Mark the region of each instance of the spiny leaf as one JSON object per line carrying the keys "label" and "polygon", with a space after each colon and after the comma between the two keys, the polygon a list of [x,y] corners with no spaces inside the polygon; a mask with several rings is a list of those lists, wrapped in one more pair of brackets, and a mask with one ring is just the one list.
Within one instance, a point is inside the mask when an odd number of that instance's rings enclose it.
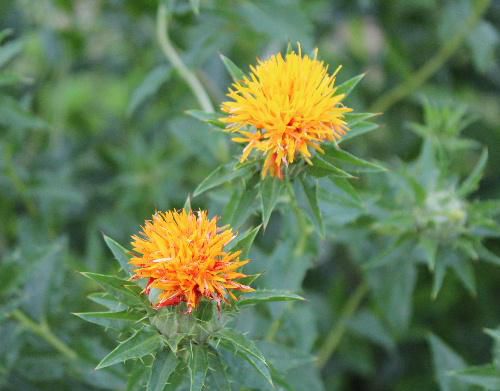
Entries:
{"label": "spiny leaf", "polygon": [[161,336],[157,333],[150,334],[143,331],[139,331],[128,339],[121,343],[111,352],[105,357],[101,361],[95,369],[100,369],[117,364],[118,363],[123,362],[129,359],[136,359],[152,353],[161,348],[162,344]]}
{"label": "spiny leaf", "polygon": [[330,176],[344,178],[354,178],[354,176],[343,170],[337,167],[318,155],[311,160],[313,164],[307,167],[307,172],[315,177],[321,177]]}
{"label": "spiny leaf", "polygon": [[191,349],[190,356],[188,364],[188,368],[190,376],[190,391],[201,391],[205,383],[205,380],[208,368],[208,360],[207,349],[208,348],[192,344],[191,345]]}
{"label": "spiny leaf", "polygon": [[262,225],[252,228],[251,228],[241,235],[239,237],[237,241],[233,244],[227,248],[232,251],[241,250],[242,252],[240,256],[243,259],[247,258],[251,247]]}
{"label": "spiny leaf", "polygon": [[239,307],[261,303],[271,302],[290,301],[302,301],[306,299],[294,293],[288,291],[282,290],[271,290],[263,289],[261,290],[257,290],[253,292],[245,294],[239,297],[239,300],[235,303]]}
{"label": "spiny leaf", "polygon": [[261,204],[262,216],[262,220],[264,229],[266,228],[270,218],[271,214],[275,207],[284,185],[283,181],[273,177],[268,177],[261,181],[260,188]]}
{"label": "spiny leaf", "polygon": [[250,340],[242,334],[230,329],[223,329],[216,334],[220,339],[220,343],[227,348],[232,349],[237,354],[245,359],[272,385],[272,380],[266,360],[262,354],[251,340]]}
{"label": "spiny leaf", "polygon": [[139,313],[133,312],[121,311],[123,312],[97,312],[75,313],[74,314],[82,319],[87,321],[93,323],[106,327],[115,328],[119,329],[127,326],[128,325],[130,326],[135,323],[142,319],[144,315]]}
{"label": "spiny leaf", "polygon": [[147,391],[163,391],[168,380],[170,376],[175,369],[177,365],[177,359],[175,355],[171,352],[163,350],[156,354],[152,367],[150,376],[147,387]]}
{"label": "spiny leaf", "polygon": [[218,167],[203,180],[198,186],[193,193],[193,197],[197,197],[206,191],[212,189],[221,185],[232,181],[235,179],[245,176],[251,172],[252,168],[250,165],[246,165],[238,167],[233,164],[226,165],[222,165]]}
{"label": "spiny leaf", "polygon": [[500,370],[494,365],[485,365],[483,366],[470,367],[463,370],[451,372],[450,374],[467,384],[474,385],[481,387],[488,390],[496,390],[500,389]]}
{"label": "spiny leaf", "polygon": [[371,122],[367,122],[363,121],[361,122],[355,124],[357,125],[353,125],[349,131],[344,135],[343,135],[341,139],[337,141],[338,146],[339,145],[346,141],[359,136],[370,132],[378,128],[380,126],[379,125]]}
{"label": "spiny leaf", "polygon": [[488,153],[487,149],[483,149],[480,157],[476,165],[469,176],[461,185],[458,191],[458,196],[465,196],[477,190],[480,181],[482,177],[483,173],[488,157]]}
{"label": "spiny leaf", "polygon": [[448,372],[451,370],[457,370],[462,369],[466,366],[464,360],[447,346],[441,339],[430,333],[428,340],[431,348],[436,378],[441,391],[453,391],[466,390],[466,387],[458,382],[455,378],[449,376]]}
{"label": "spiny leaf", "polygon": [[323,155],[323,159],[334,165],[342,164],[346,164],[352,166],[356,168],[360,171],[386,171],[385,168],[377,164],[364,160],[353,155],[343,150],[337,148],[333,146],[325,146],[325,154]]}
{"label": "spiny leaf", "polygon": [[219,129],[225,129],[226,125],[219,119],[222,117],[222,114],[215,112],[211,113],[200,110],[196,110],[192,109],[194,110],[189,110],[185,111],[185,113],[199,120],[200,121],[207,123]]}
{"label": "spiny leaf", "polygon": [[234,82],[237,82],[244,78],[245,76],[244,72],[238,67],[234,64],[235,63],[225,56],[221,54],[220,53],[220,57],[227,70],[231,76]]}
{"label": "spiny leaf", "polygon": [[87,272],[83,272],[82,275],[96,282],[114,297],[126,304],[132,306],[143,305],[143,301],[140,295],[141,288],[136,285],[131,284],[129,281],[123,280],[116,277],[107,275]]}
{"label": "spiny leaf", "polygon": [[132,267],[129,262],[129,251],[114,240],[104,234],[103,235],[106,244],[111,251],[115,258],[119,263],[121,267],[126,273],[130,275],[132,270]]}
{"label": "spiny leaf", "polygon": [[349,79],[336,87],[336,95],[345,94],[347,97],[350,93],[361,80],[364,77],[365,73],[358,75],[350,79]]}
{"label": "spiny leaf", "polygon": [[308,202],[308,206],[306,209],[316,229],[320,234],[322,236],[324,236],[324,225],[320,207],[319,208],[318,195],[318,184],[316,179],[314,181],[307,177],[301,177],[300,181]]}

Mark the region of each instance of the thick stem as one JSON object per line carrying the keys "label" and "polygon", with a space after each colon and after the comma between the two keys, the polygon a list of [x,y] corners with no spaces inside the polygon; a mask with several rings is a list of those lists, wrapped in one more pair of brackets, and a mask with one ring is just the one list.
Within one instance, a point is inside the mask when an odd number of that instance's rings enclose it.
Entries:
{"label": "thick stem", "polygon": [[317,365],[321,368],[325,366],[329,359],[336,350],[340,343],[345,332],[348,322],[357,310],[368,291],[368,286],[365,281],[359,285],[354,293],[347,302],[341,313],[340,317],[338,321],[331,330],[327,336],[325,341],[318,353]]}
{"label": "thick stem", "polygon": [[462,44],[465,39],[470,32],[477,24],[488,7],[491,0],[479,0],[469,18],[465,21],[463,29],[443,46],[440,49],[440,50],[409,78],[386,93],[381,96],[375,101],[370,110],[373,112],[382,112],[386,111],[396,103],[410,94],[424,83],[441,68],[444,64]]}
{"label": "thick stem", "polygon": [[168,14],[166,5],[162,2],[160,2],[157,15],[157,38],[163,53],[182,78],[186,82],[198,101],[202,109],[207,112],[214,112],[213,106],[207,93],[199,80],[193,72],[188,69],[173,46],[168,35]]}
{"label": "thick stem", "polygon": [[36,323],[22,312],[23,311],[17,310],[12,312],[11,316],[19,322],[25,329],[30,331],[37,335],[43,339],[59,352],[66,357],[71,360],[75,360],[78,356],[76,352],[69,347],[61,340],[51,331],[46,323],[42,323],[40,324]]}

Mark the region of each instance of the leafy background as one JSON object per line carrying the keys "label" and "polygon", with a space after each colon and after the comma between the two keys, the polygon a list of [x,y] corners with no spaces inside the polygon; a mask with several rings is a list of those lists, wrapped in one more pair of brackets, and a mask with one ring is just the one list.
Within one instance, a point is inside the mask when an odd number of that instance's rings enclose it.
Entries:
{"label": "leafy background", "polygon": [[[118,268],[102,241],[101,232],[124,244],[154,210],[182,207],[188,194],[219,164],[226,162],[239,148],[230,144],[228,138],[184,113],[199,106],[187,86],[164,58],[156,40],[156,1],[19,0],[0,3],[0,30],[12,29],[0,51],[0,240],[1,268],[0,381],[6,389],[124,389],[137,363],[95,372],[94,366],[114,345],[115,335],[106,333],[70,314],[97,308],[85,297],[99,288],[76,271],[113,272]],[[422,101],[431,101],[452,111],[466,106],[467,114],[454,128],[466,123],[463,136],[489,148],[489,158],[482,183],[471,199],[500,199],[500,184],[496,168],[500,163],[500,72],[499,49],[500,2],[493,0],[479,22],[468,31],[458,49],[421,85],[410,89],[408,95],[383,110],[378,130],[345,145],[347,149],[366,159],[375,159],[389,167],[388,174],[366,174],[352,184],[361,190],[361,202],[353,202],[325,183],[320,196],[327,233],[322,240],[297,229],[293,215],[278,206],[264,234],[259,235],[251,254],[253,260],[251,271],[265,272],[258,285],[301,292],[309,301],[302,304],[275,304],[240,313],[238,328],[269,343],[261,349],[272,356],[271,340],[288,346],[287,359],[277,358],[275,365],[293,379],[296,389],[381,390],[468,389],[445,375],[447,370],[491,362],[491,338],[482,331],[500,325],[498,303],[500,270],[495,265],[474,261],[475,287],[463,288],[459,274],[447,273],[438,298],[432,299],[433,276],[426,267],[401,267],[408,253],[390,254],[386,266],[367,271],[359,266],[376,259],[398,234],[378,226],[385,235],[376,235],[377,221],[387,217],[382,208],[395,212],[405,209],[404,190],[392,181],[421,154],[422,139],[411,124],[426,124],[424,131],[437,135],[445,125],[425,119]],[[346,102],[357,111],[380,110],[381,100],[392,88],[413,79],[415,71],[454,41],[481,1],[420,1],[227,0],[192,2],[178,0],[169,4],[172,14],[170,36],[189,68],[195,69],[215,104],[221,103],[230,81],[218,54],[227,55],[245,71],[258,58],[285,49],[288,42],[300,41],[306,51],[318,47],[321,58],[333,68],[342,63],[340,82],[365,71],[366,76]],[[321,371],[299,360],[302,353],[317,352],[339,322],[366,274],[371,289],[347,323],[334,355],[326,360]],[[482,150],[477,147],[455,153],[446,175],[464,179],[473,168]],[[219,214],[230,197],[225,188],[194,198],[193,208],[207,207]],[[242,387],[264,389],[266,385],[252,383],[251,368],[240,367]],[[57,349],[40,336],[54,335],[67,346]],[[498,255],[500,244],[488,238],[487,247]],[[441,143],[449,147],[458,136],[452,135]],[[297,251],[297,238],[305,238],[303,246]]]}

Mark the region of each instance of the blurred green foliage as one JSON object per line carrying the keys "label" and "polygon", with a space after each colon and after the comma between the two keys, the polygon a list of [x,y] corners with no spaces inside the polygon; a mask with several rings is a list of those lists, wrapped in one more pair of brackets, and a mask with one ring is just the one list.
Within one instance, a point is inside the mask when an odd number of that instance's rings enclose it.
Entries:
{"label": "blurred green foliage", "polygon": [[[498,218],[500,147],[500,2],[493,0],[446,62],[424,82],[385,110],[377,119],[381,129],[345,143],[346,150],[386,166],[388,172],[364,174],[351,181],[322,178],[317,192],[326,236],[319,240],[313,233],[314,213],[307,215],[313,223],[305,233],[282,193],[275,197],[276,210],[252,250],[248,272],[265,272],[256,285],[299,292],[309,299],[307,303],[270,303],[240,312],[237,328],[262,341],[258,347],[298,390],[455,390],[467,384],[498,390],[498,348],[491,357],[491,337],[498,342],[500,268],[473,258],[499,263]],[[239,150],[223,133],[183,112],[200,108],[190,90],[162,54],[156,38],[156,1],[42,0],[1,1],[0,7],[0,161],[0,387],[11,389],[137,389],[143,380],[133,363],[95,371],[96,364],[113,349],[115,339],[125,340],[119,330],[107,334],[71,313],[101,310],[85,297],[99,289],[98,285],[75,271],[114,272],[118,267],[103,243],[101,231],[123,244],[156,209],[179,208],[205,177]],[[190,69],[194,69],[217,107],[231,81],[218,54],[225,54],[246,72],[256,59],[286,48],[288,42],[300,41],[306,51],[316,48],[332,70],[341,63],[340,83],[362,72],[367,74],[346,102],[358,112],[368,111],[391,89],[410,79],[460,33],[481,1],[309,0],[180,0],[167,2],[171,13],[169,36]],[[206,207],[220,215],[232,198],[224,187],[192,199],[193,208]],[[324,356],[323,369],[300,357],[321,353],[339,323],[344,330],[333,355]],[[242,388],[265,389],[245,363],[235,363]],[[250,218],[259,224],[257,195],[238,208],[249,211]],[[243,216],[226,217],[244,233]],[[358,309],[351,314],[346,309],[360,291]],[[233,201],[246,191],[248,182],[240,183]],[[451,262],[456,273],[437,274]],[[444,246],[450,235],[464,240]],[[298,208],[307,210],[307,193]],[[493,372],[497,383],[483,382]],[[483,147],[488,150],[488,161],[480,155]],[[484,165],[470,178],[478,161]],[[487,367],[464,369],[468,363]],[[101,304],[106,297],[92,296]]]}

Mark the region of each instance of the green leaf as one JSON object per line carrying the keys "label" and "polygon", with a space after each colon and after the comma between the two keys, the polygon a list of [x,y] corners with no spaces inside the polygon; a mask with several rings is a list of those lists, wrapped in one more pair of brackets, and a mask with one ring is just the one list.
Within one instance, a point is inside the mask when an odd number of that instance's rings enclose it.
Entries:
{"label": "green leaf", "polygon": [[[354,127],[354,125],[356,125],[368,119],[379,115],[380,114],[370,113],[364,113],[351,112],[344,114],[344,118],[350,128]],[[364,123],[368,123],[370,122],[366,122]]]}
{"label": "green leaf", "polygon": [[129,262],[129,250],[128,250],[112,239],[104,234],[103,233],[104,240],[106,244],[111,251],[115,258],[119,263],[122,269],[130,276],[132,271],[132,266]]}
{"label": "green leaf", "polygon": [[200,121],[207,123],[219,129],[225,129],[226,125],[226,124],[219,120],[222,116],[222,114],[215,112],[211,113],[200,110],[188,110],[184,112]]}
{"label": "green leaf", "polygon": [[[229,224],[234,229],[238,229],[248,218],[254,211],[254,202],[258,194],[258,187],[255,181],[251,179],[242,186],[236,186],[227,205],[224,210],[223,217],[223,224]],[[258,174],[253,177],[258,180]]]}
{"label": "green leaf", "polygon": [[190,377],[190,391],[201,391],[205,383],[205,380],[208,368],[208,356],[207,347],[198,346],[198,345],[191,344],[190,350],[190,356],[188,364],[188,368]]}
{"label": "green leaf", "polygon": [[339,164],[346,164],[353,167],[358,169],[358,171],[368,171],[373,172],[382,171],[386,171],[385,168],[377,164],[369,162],[365,160],[359,158],[343,150],[338,149],[334,146],[325,146],[325,154],[323,155],[323,159],[336,166]]}
{"label": "green leaf", "polygon": [[370,132],[378,128],[379,126],[380,125],[370,122],[368,122],[362,121],[351,127],[349,131],[344,135],[343,135],[341,139],[337,141],[338,146],[339,145],[346,141],[359,136]]}
{"label": "green leaf", "polygon": [[355,178],[351,174],[337,167],[318,155],[317,155],[311,159],[312,165],[307,166],[307,173],[315,177],[319,177],[319,178],[327,176],[333,177],[348,178]]}
{"label": "green leaf", "polygon": [[243,79],[245,76],[244,72],[238,67],[228,58],[221,54],[220,53],[220,57],[224,65],[231,76],[231,77],[235,83]]}
{"label": "green leaf", "polygon": [[164,65],[160,65],[148,73],[142,82],[133,92],[127,110],[127,115],[131,116],[137,109],[141,105],[149,98],[156,94],[164,83],[170,78],[172,71],[171,67]]}
{"label": "green leaf", "polygon": [[239,307],[261,303],[272,302],[295,301],[304,301],[304,298],[294,293],[283,290],[264,289],[258,290],[240,296],[236,304]]}
{"label": "green leaf", "polygon": [[229,246],[228,247],[229,250],[234,251],[241,250],[242,252],[240,258],[244,259],[247,258],[251,247],[262,225],[252,228],[251,228],[237,238],[239,239]]}
{"label": "green leaf", "polygon": [[183,209],[187,212],[191,212],[192,209],[191,204],[191,198],[189,194],[188,195],[184,204]]}
{"label": "green leaf", "polygon": [[23,48],[23,42],[19,40],[15,40],[7,43],[0,47],[0,68],[4,66],[21,52]]}
{"label": "green leaf", "polygon": [[233,330],[227,329],[223,329],[216,334],[220,339],[220,343],[227,348],[233,350],[238,355],[239,355],[249,362],[272,386],[272,380],[267,363],[264,357],[252,341],[243,335]]}
{"label": "green leaf", "polygon": [[157,350],[162,347],[162,337],[157,333],[148,333],[143,331],[139,331],[123,342],[119,344],[116,348],[103,358],[96,368],[97,369],[105,368],[130,359],[136,359],[153,353]]}
{"label": "green leaf", "polygon": [[361,80],[365,75],[364,73],[359,75],[358,75],[344,82],[336,87],[336,92],[334,92],[338,95],[343,94],[345,94],[345,96],[348,96],[355,87]]}
{"label": "green leaf", "polygon": [[343,178],[333,177],[329,178],[332,183],[346,194],[350,196],[353,201],[357,204],[361,204],[361,199],[355,189],[347,179]]}
{"label": "green leaf", "polygon": [[457,257],[454,263],[451,264],[451,268],[455,271],[455,273],[459,279],[463,284],[468,291],[474,296],[477,294],[476,289],[476,283],[473,266],[469,261],[460,257]]}
{"label": "green leaf", "polygon": [[117,312],[126,310],[129,307],[118,300],[114,298],[106,292],[96,292],[87,296],[90,300],[105,307],[110,311]]}
{"label": "green leaf", "polygon": [[224,363],[222,358],[216,350],[212,349],[208,353],[208,363],[207,386],[207,390],[227,391],[231,391],[231,384],[228,376],[227,369],[227,365]]}
{"label": "green leaf", "polygon": [[125,327],[131,327],[135,323],[136,323],[145,317],[143,314],[131,312],[124,311],[120,312],[97,312],[75,313],[73,314],[86,321],[97,324],[103,326],[117,329],[121,329]]}
{"label": "green leaf", "polygon": [[324,236],[324,225],[321,210],[319,206],[318,197],[318,184],[317,180],[313,180],[305,176],[300,178],[300,181],[308,202],[307,204],[306,211],[310,217],[316,229],[320,234],[322,236]]}
{"label": "green leaf", "polygon": [[496,265],[500,265],[500,256],[497,255],[492,252],[483,245],[480,242],[477,246],[477,249],[479,257],[483,260]]}
{"label": "green leaf", "polygon": [[459,370],[465,368],[466,364],[462,358],[448,347],[441,339],[431,333],[428,337],[428,341],[431,348],[433,360],[436,379],[439,385],[440,391],[457,391],[469,389],[465,385],[461,384],[454,378],[449,375],[449,371],[454,370]]}
{"label": "green leaf", "polygon": [[463,182],[458,190],[457,194],[462,197],[467,195],[477,190],[480,181],[482,177],[485,166],[487,162],[488,157],[488,153],[487,149],[483,149],[480,157],[476,165],[467,179]]}
{"label": "green leaf", "polygon": [[270,218],[271,214],[275,207],[282,191],[284,186],[284,182],[278,178],[272,177],[267,177],[261,181],[260,186],[261,209],[262,211],[262,221],[264,229],[266,228]]}
{"label": "green leaf", "polygon": [[483,387],[488,390],[500,390],[500,369],[492,365],[485,365],[483,366],[470,367],[460,371],[456,371],[451,373],[454,377],[467,384]]}
{"label": "green leaf", "polygon": [[86,272],[81,273],[86,277],[95,281],[114,297],[126,304],[132,306],[142,306],[144,303],[140,295],[142,289],[136,285],[116,277],[101,274]]}
{"label": "green leaf", "polygon": [[437,240],[433,240],[426,237],[422,237],[419,242],[418,246],[422,251],[426,262],[430,271],[434,270],[436,262],[436,256],[439,245],[439,243]]}
{"label": "green leaf", "polygon": [[195,190],[192,197],[197,197],[206,191],[245,176],[251,172],[252,168],[250,165],[236,166],[232,163],[228,164],[219,166],[202,181]]}
{"label": "green leaf", "polygon": [[147,386],[147,391],[163,391],[168,380],[170,376],[175,369],[177,365],[177,359],[175,355],[170,351],[162,350],[156,354],[155,359],[152,366],[151,373]]}
{"label": "green leaf", "polygon": [[186,365],[181,361],[179,360],[178,364],[169,378],[166,386],[163,391],[178,391],[182,390],[183,391],[187,390],[189,386],[189,382],[188,369]]}

